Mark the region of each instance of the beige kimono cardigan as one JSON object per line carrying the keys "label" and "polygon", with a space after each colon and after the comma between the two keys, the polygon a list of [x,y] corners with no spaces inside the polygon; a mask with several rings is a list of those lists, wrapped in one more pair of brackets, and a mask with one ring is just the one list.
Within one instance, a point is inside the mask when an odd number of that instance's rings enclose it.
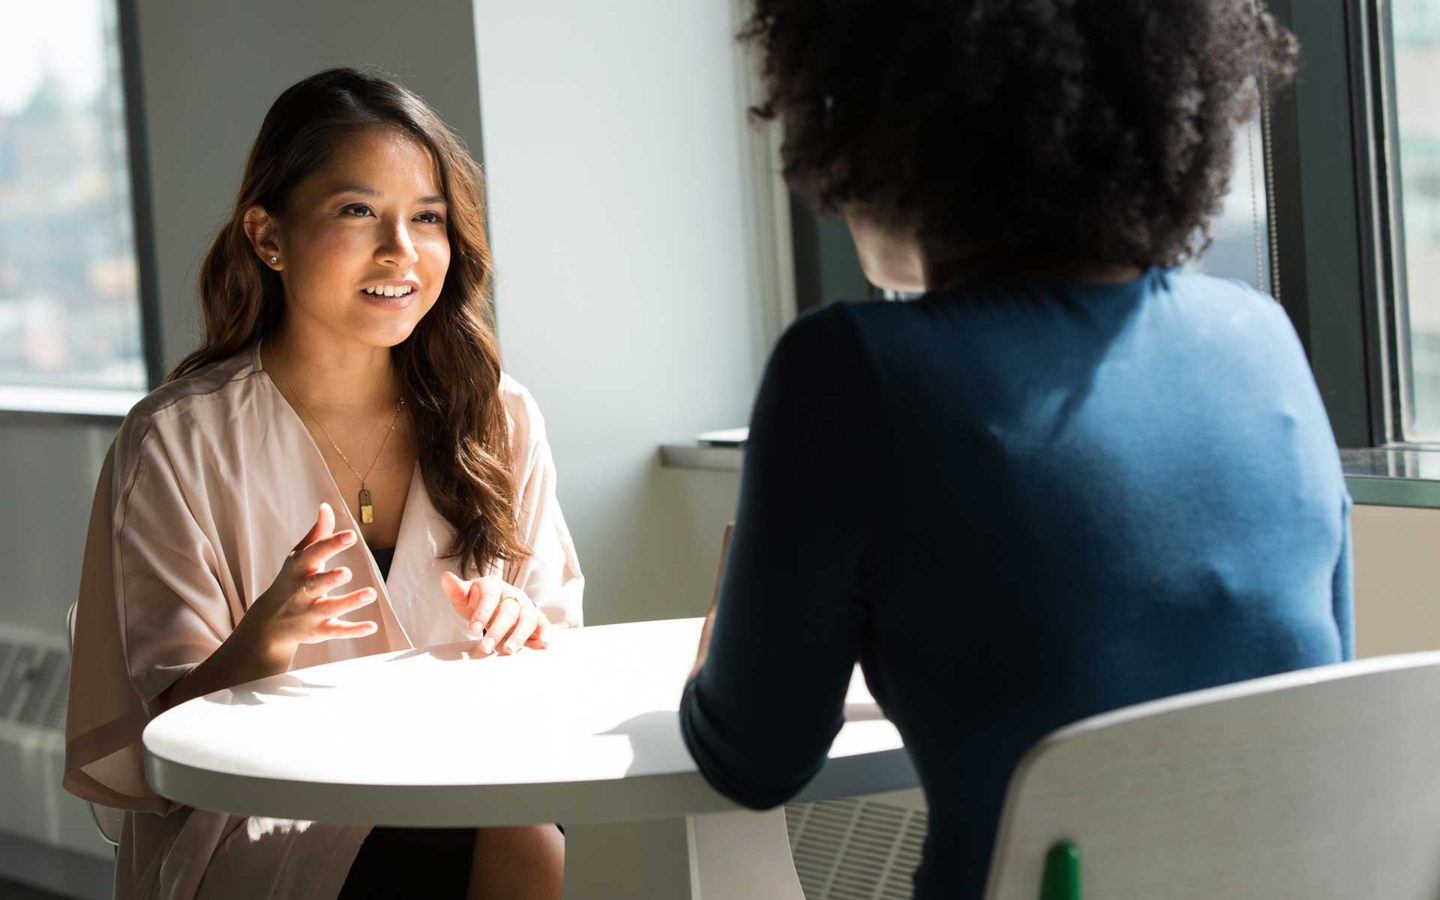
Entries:
{"label": "beige kimono cardigan", "polygon": [[[117,860],[116,897],[335,897],[368,829],[239,817],[178,806],[152,792],[144,779],[140,738],[162,692],[224,642],[253,600],[271,585],[286,556],[312,523],[321,500],[337,510],[337,528],[357,527],[309,432],[260,365],[256,348],[159,388],[138,404],[126,418],[101,469],[89,525],[77,612],[67,727],[65,787],[86,800],[127,811]],[[464,625],[441,590],[439,575],[455,562],[442,558],[455,532],[432,506],[418,469],[413,473],[388,580],[383,582],[363,541],[331,559],[355,573],[346,591],[373,584],[380,598],[348,617],[376,620],[380,629],[370,637],[301,646],[294,667],[388,651],[465,640]],[[580,626],[583,578],[555,493],[556,475],[540,412],[525,389],[505,375],[500,387],[510,427],[520,535],[533,556],[500,572],[505,581],[523,588],[556,626]]]}

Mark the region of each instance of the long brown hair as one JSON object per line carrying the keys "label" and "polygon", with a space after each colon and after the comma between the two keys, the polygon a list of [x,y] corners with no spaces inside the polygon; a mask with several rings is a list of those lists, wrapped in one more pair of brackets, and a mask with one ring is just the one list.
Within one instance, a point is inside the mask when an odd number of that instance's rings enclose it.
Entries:
{"label": "long brown hair", "polygon": [[308,77],[285,90],[271,107],[251,148],[232,214],[215,236],[199,273],[199,291],[205,338],[201,347],[181,361],[165,380],[170,381],[249,349],[278,327],[285,311],[281,277],[257,258],[243,228],[244,211],[256,203],[283,220],[293,189],[324,164],[337,141],[360,128],[387,126],[405,130],[427,148],[435,161],[448,207],[447,231],[453,252],[438,300],[408,338],[392,350],[402,395],[414,420],[421,473],[433,505],[457,531],[448,555],[482,573],[494,561],[511,561],[529,555],[516,536],[515,487],[510,472],[510,444],[506,416],[499,391],[501,356],[492,325],[491,260],[481,199],[482,175],[461,141],[418,96],[386,76],[337,67]]}

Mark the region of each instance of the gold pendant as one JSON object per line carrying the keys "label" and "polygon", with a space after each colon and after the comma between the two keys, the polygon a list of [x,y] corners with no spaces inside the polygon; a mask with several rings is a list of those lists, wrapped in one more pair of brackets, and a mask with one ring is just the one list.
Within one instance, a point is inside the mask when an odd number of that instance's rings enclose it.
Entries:
{"label": "gold pendant", "polygon": [[362,487],[359,493],[360,516],[362,524],[372,524],[374,520],[374,512],[373,501],[371,493],[367,488]]}

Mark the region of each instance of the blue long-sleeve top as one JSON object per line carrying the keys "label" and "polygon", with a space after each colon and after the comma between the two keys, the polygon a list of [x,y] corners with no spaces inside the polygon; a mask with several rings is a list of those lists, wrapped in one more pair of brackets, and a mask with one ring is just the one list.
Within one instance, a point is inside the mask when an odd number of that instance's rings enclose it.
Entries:
{"label": "blue long-sleeve top", "polygon": [[857,659],[877,701],[905,739],[930,807],[930,829],[916,883],[916,897],[981,897],[1007,780],[1021,755],[1048,731],[1092,714],[1161,696],[1352,657],[1349,506],[1333,435],[1297,336],[1277,302],[1236,282],[1153,268],[1135,281],[1103,286],[1040,278],[989,278],[904,303],[837,303],[799,319],[771,354],[753,412],[735,529],[721,580],[708,659],[684,690],[681,731],[702,772],[716,789],[748,807],[768,808],[791,798],[818,770],[841,723],[844,692]]}

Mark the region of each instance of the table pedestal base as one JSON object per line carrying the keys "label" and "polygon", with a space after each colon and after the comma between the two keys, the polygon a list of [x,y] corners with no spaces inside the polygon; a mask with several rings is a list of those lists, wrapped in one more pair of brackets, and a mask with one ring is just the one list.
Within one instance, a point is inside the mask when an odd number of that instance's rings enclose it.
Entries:
{"label": "table pedestal base", "polygon": [[762,897],[777,900],[805,900],[794,866],[783,807],[760,813],[744,811],[687,817],[691,889],[690,900],[737,900]]}
{"label": "table pedestal base", "polygon": [[566,900],[805,900],[792,860],[783,808],[765,812],[735,811],[659,821],[567,826],[565,888]]}

